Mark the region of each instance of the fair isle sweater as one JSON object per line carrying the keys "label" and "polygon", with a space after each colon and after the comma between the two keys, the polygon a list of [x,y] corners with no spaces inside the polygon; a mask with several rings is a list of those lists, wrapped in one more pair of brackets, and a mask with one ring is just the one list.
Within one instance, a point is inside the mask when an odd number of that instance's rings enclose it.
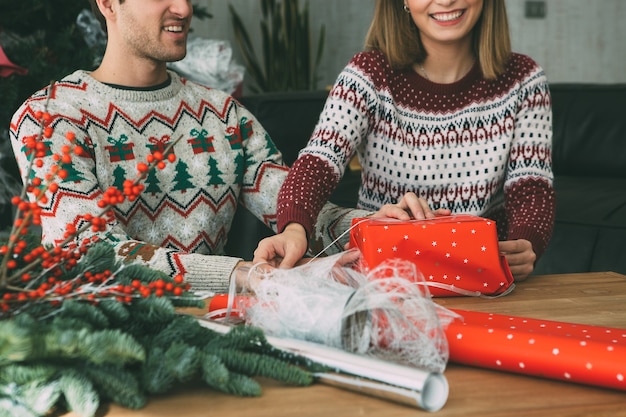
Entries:
{"label": "fair isle sweater", "polygon": [[[118,257],[127,262],[140,262],[173,276],[181,273],[194,290],[227,292],[232,271],[239,259],[224,255],[224,248],[236,208],[241,203],[269,227],[276,231],[276,195],[288,172],[280,153],[258,121],[233,98],[219,91],[190,82],[170,71],[170,82],[149,90],[116,88],[96,81],[86,72],[79,70],[55,84],[48,107],[54,134],[43,142],[48,151],[43,168],[35,168],[35,175],[42,178],[54,162],[50,155],[60,152],[62,146],[68,143],[64,136],[67,131],[74,132],[78,142],[85,152],[62,167],[70,174],[59,182],[59,187],[42,209],[42,237],[45,244],[60,244],[68,223],[80,228],[86,214],[101,213],[96,203],[110,186],[122,188],[124,179],[136,179],[138,162],[145,162],[150,153],[165,150],[168,144],[179,139],[172,149],[177,159],[162,170],[153,170],[143,180],[144,190],[135,201],[127,200],[115,207],[115,219],[99,237],[114,245]],[[36,93],[23,104],[14,115],[10,131],[14,152],[23,175],[28,165],[23,139],[40,132],[34,113],[44,109],[48,92],[48,87]],[[330,215],[344,217],[347,212],[330,206]],[[93,232],[87,231],[75,239],[76,244]],[[348,227],[349,215],[340,227]],[[338,219],[330,219],[335,227]]]}
{"label": "fair isle sweater", "polygon": [[410,191],[427,200],[432,208],[448,208],[454,213],[467,213],[496,220],[500,240],[528,239],[539,257],[544,250],[553,230],[555,203],[551,157],[552,124],[549,89],[543,70],[529,57],[518,54],[512,55],[504,74],[492,81],[484,79],[477,64],[460,80],[451,84],[437,84],[422,77],[412,70],[394,70],[380,51],[358,53],[340,74],[330,93],[318,123],[307,146],[300,153],[279,193],[278,210],[278,230],[294,220],[308,227],[314,223],[315,215],[335,188],[351,158],[356,154],[362,167],[357,206],[373,212],[385,204],[398,202],[405,193]]}

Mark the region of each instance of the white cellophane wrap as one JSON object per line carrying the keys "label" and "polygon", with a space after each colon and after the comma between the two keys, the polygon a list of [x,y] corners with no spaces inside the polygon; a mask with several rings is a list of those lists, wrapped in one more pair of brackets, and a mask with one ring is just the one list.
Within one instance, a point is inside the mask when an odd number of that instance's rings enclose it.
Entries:
{"label": "white cellophane wrap", "polygon": [[[268,334],[280,338],[299,339],[322,344],[355,353],[364,354],[434,372],[444,372],[448,359],[448,346],[443,329],[455,314],[433,303],[423,279],[412,263],[396,259],[387,261],[365,275],[347,266],[340,266],[343,253],[313,261],[291,269],[272,269],[251,277],[251,282],[255,282],[253,300],[244,307],[243,316],[247,324],[261,328]],[[250,273],[254,275],[259,268],[253,268]]]}

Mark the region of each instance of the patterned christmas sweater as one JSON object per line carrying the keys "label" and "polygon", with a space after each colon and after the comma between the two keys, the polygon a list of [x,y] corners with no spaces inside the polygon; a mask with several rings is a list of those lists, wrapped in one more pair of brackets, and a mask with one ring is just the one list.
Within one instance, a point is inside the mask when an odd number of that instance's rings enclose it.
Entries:
{"label": "patterned christmas sweater", "polygon": [[[236,208],[241,203],[269,227],[276,231],[276,195],[288,172],[280,153],[253,115],[227,94],[187,81],[171,71],[169,84],[148,90],[116,88],[96,81],[86,72],[79,70],[55,84],[47,109],[54,132],[52,137],[43,141],[48,156],[59,152],[66,143],[65,132],[73,132],[84,152],[62,166],[68,174],[42,209],[42,237],[44,243],[57,244],[63,241],[67,223],[79,228],[84,222],[84,216],[101,212],[96,203],[111,185],[122,190],[124,180],[137,178],[137,165],[155,151],[163,152],[169,143],[176,141],[172,149],[177,159],[162,170],[152,170],[143,180],[144,190],[136,200],[123,202],[115,207],[115,219],[99,237],[112,243],[121,260],[141,262],[171,275],[182,274],[195,290],[227,292],[231,273],[240,259],[224,255],[224,248]],[[34,113],[44,110],[48,93],[47,87],[35,94],[20,107],[13,117],[10,131],[14,152],[22,173],[27,169],[29,156],[24,146],[24,138],[38,133],[40,128]],[[320,226],[318,230],[332,230],[336,227],[348,227],[348,218],[364,214],[356,210],[352,216],[336,207],[328,206],[329,227]],[[44,165],[28,175],[42,177],[55,163],[51,157],[44,157]],[[85,232],[73,242],[78,243],[92,232]],[[334,238],[328,237],[323,242],[329,242]]]}
{"label": "patterned christmas sweater", "polygon": [[388,203],[395,203],[407,192],[412,191],[427,200],[432,208],[449,208],[454,213],[466,213],[491,218],[497,222],[500,240],[528,239],[539,256],[543,252],[551,236],[554,220],[555,201],[551,163],[552,117],[548,84],[543,70],[528,56],[513,54],[504,73],[495,80],[484,80],[477,64],[460,81],[450,84],[433,83],[411,70],[395,70],[380,51],[358,53],[340,74],[330,93],[318,123],[306,148],[301,151],[279,193],[278,210],[278,230],[291,221],[311,226],[317,212],[335,188],[351,158],[357,154],[362,168],[357,207],[373,211]]}

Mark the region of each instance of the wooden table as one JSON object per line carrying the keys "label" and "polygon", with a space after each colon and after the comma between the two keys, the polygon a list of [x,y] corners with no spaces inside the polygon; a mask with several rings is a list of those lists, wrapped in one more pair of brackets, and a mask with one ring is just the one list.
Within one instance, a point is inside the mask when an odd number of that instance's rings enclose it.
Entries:
{"label": "wooden table", "polygon": [[[484,417],[507,416],[555,417],[564,416],[626,416],[626,392],[617,391],[521,375],[457,365],[450,362],[445,373],[450,386],[449,398],[442,410],[432,413],[320,384],[302,388],[282,386],[272,381],[263,381],[264,392],[260,398],[243,398],[226,395],[204,387],[185,386],[178,392],[151,399],[145,408],[135,411],[125,409],[114,404],[104,407],[101,415],[109,417],[209,416],[326,417],[378,416],[385,417],[397,417],[434,414],[439,417],[456,416],[480,416]],[[445,307],[515,315],[525,317],[621,328],[626,328],[626,276],[610,272],[537,276],[518,284],[512,293],[502,298],[490,299],[460,297],[436,299]]]}

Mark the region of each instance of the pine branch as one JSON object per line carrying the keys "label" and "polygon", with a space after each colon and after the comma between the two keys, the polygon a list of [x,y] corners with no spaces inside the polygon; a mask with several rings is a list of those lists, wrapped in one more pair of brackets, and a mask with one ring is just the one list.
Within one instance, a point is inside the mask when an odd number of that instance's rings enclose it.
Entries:
{"label": "pine branch", "polygon": [[101,312],[106,315],[110,322],[112,326],[117,327],[121,327],[125,323],[129,321],[131,316],[126,304],[110,299],[101,301],[98,305]]}
{"label": "pine branch", "polygon": [[[149,326],[153,328],[159,329],[168,324],[175,318],[176,314],[174,306],[169,299],[152,296],[147,298],[137,300],[130,306],[130,310],[135,327]],[[147,328],[141,332],[146,332]]]}
{"label": "pine branch", "polygon": [[220,391],[227,393],[244,396],[261,396],[261,387],[257,382],[248,377],[230,372],[218,356],[211,353],[203,352],[201,363],[202,369],[202,378],[206,384]]}
{"label": "pine branch", "polygon": [[200,363],[203,381],[208,385],[219,390],[227,392],[225,388],[229,379],[229,371],[220,359],[220,358],[213,354],[207,353],[203,351],[200,357]]}
{"label": "pine branch", "polygon": [[148,393],[161,393],[165,392],[171,388],[175,382],[186,382],[199,374],[200,351],[195,347],[182,342],[174,342],[166,350],[158,346],[149,349],[147,359],[142,368],[142,384]]}
{"label": "pine branch", "polygon": [[196,347],[180,342],[174,342],[167,350],[163,356],[162,360],[165,366],[176,380],[182,382],[187,381],[197,374],[200,357],[199,351]]}
{"label": "pine branch", "polygon": [[146,362],[142,365],[141,383],[146,392],[151,393],[162,393],[167,391],[173,386],[175,379],[170,371],[163,362],[164,350],[160,347],[154,347],[149,350]]}
{"label": "pine branch", "polygon": [[233,373],[230,373],[230,377],[225,387],[224,391],[231,394],[240,396],[257,397],[262,394],[262,389],[259,383],[253,379],[246,376]]}
{"label": "pine branch", "polygon": [[59,382],[59,386],[63,394],[68,405],[69,410],[73,411],[83,417],[90,417],[94,416],[99,407],[100,401],[99,395],[88,378],[84,375],[79,373],[72,369],[63,372]]}
{"label": "pine branch", "polygon": [[112,364],[106,364],[99,366],[89,366],[82,369],[84,373],[92,382],[101,394],[103,399],[109,399],[127,408],[136,409],[142,408],[145,404],[146,400],[145,394],[141,388],[136,375],[132,370],[128,370]]}
{"label": "pine branch", "polygon": [[59,399],[61,392],[58,382],[54,380],[50,381],[33,381],[20,385],[12,384],[8,384],[0,386],[0,397],[8,397],[9,401],[6,405],[9,411],[9,416],[40,416],[46,414],[54,405]]}
{"label": "pine branch", "polygon": [[171,323],[155,336],[150,345],[160,346],[166,349],[173,341],[182,341],[193,346],[200,347],[205,345],[218,336],[215,332],[209,331],[201,326],[194,317],[183,315],[178,315],[173,319]]}
{"label": "pine branch", "polygon": [[76,324],[68,325],[64,321],[66,322],[72,319],[85,323],[84,327],[88,326],[97,329],[104,329],[110,327],[110,322],[108,318],[100,308],[93,304],[82,302],[75,300],[69,300],[64,302],[58,314],[54,319],[53,324],[60,327],[65,324],[67,328],[79,328]]}
{"label": "pine branch", "polygon": [[58,372],[58,367],[50,364],[35,364],[31,365],[15,364],[11,364],[2,367],[0,374],[0,385],[9,384],[21,385],[35,381],[44,381],[52,379],[54,375]]}
{"label": "pine branch", "polygon": [[271,378],[291,385],[305,386],[313,384],[313,376],[308,372],[287,362],[271,357],[262,354],[250,352],[243,352],[235,350],[218,349],[220,350],[210,352],[220,358],[229,370],[248,376],[259,376]]}
{"label": "pine branch", "polygon": [[[40,417],[31,410],[24,406],[21,402],[17,401],[18,399],[12,396],[7,398],[0,397],[0,417],[13,417],[17,416],[24,417]],[[0,386],[0,390],[2,389]]]}

